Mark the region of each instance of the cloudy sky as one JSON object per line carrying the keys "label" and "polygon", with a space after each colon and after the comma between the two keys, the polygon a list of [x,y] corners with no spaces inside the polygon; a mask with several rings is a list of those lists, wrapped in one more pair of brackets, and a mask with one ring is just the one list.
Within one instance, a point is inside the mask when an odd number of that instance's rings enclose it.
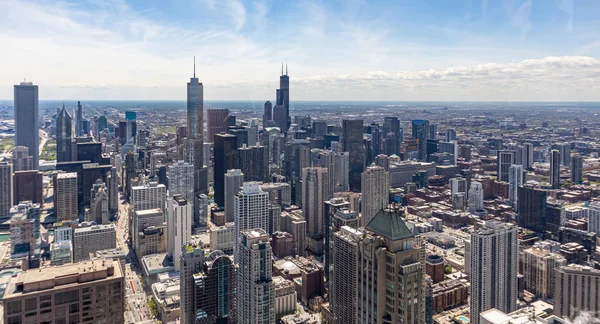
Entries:
{"label": "cloudy sky", "polygon": [[206,100],[265,100],[274,98],[282,61],[288,61],[292,100],[383,100],[600,101],[600,0],[408,0],[372,1],[350,0],[309,0],[287,1],[265,0],[184,0],[172,1],[118,0],[40,1],[0,0],[0,99],[12,99],[14,85],[25,78],[40,86],[40,99],[74,100],[111,99],[184,100],[186,83],[193,73],[192,56],[196,55],[198,77],[204,83]]}

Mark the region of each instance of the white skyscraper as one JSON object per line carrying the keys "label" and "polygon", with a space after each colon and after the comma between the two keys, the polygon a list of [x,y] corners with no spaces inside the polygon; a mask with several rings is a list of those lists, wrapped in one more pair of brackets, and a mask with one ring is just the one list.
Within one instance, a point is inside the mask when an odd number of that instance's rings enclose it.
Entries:
{"label": "white skyscraper", "polygon": [[389,197],[389,173],[383,167],[377,166],[370,166],[362,173],[361,186],[362,190],[361,197],[361,212],[362,216],[361,221],[361,226],[366,226],[377,213],[383,209],[387,208]]}
{"label": "white skyscraper", "polygon": [[168,242],[168,254],[172,256],[174,265],[176,270],[180,270],[180,260],[179,256],[184,245],[190,242],[191,238],[191,230],[193,226],[193,213],[192,206],[180,195],[176,195],[168,200],[167,230]]}
{"label": "white skyscraper", "polygon": [[309,238],[309,248],[318,255],[323,254],[323,240],[325,228],[324,223],[324,202],[330,199],[329,195],[331,191],[330,190],[328,172],[327,168],[316,167],[302,168],[302,206],[303,214],[307,222],[307,235]]}
{"label": "white skyscraper", "polygon": [[481,183],[477,181],[472,181],[471,184],[468,195],[468,208],[469,212],[473,213],[478,212],[483,210],[483,188]]}
{"label": "white skyscraper", "polygon": [[517,227],[510,224],[493,221],[489,221],[481,228],[476,230],[471,234],[470,253],[470,279],[471,283],[470,290],[471,306],[470,310],[471,318],[471,323],[479,324],[479,313],[494,308],[506,313],[516,310],[518,294],[517,284],[518,266],[518,238]]}
{"label": "white skyscraper", "polygon": [[451,196],[454,196],[455,194],[462,193],[467,193],[467,179],[466,179],[462,177],[456,177],[450,179]]}
{"label": "white skyscraper", "polygon": [[524,184],[524,180],[523,165],[512,165],[509,169],[509,199],[515,211],[518,212],[518,192],[519,188]]}
{"label": "white skyscraper", "polygon": [[166,189],[165,185],[154,182],[150,182],[142,186],[135,186],[131,188],[131,192],[130,207],[134,210],[144,210],[158,208],[162,209],[164,212],[166,209]]}
{"label": "white skyscraper", "polygon": [[0,164],[0,217],[5,217],[9,216],[10,210],[13,205],[13,174],[12,163],[2,162]]}
{"label": "white skyscraper", "polygon": [[181,195],[193,208],[194,200],[194,167],[190,164],[183,161],[179,161],[174,164],[169,166],[168,169],[169,189],[168,187],[169,196],[172,197],[175,195]]}
{"label": "white skyscraper", "polygon": [[243,185],[244,179],[244,174],[241,170],[237,169],[228,170],[224,177],[225,203],[224,208],[225,218],[226,222],[233,222],[235,219],[235,202],[233,198],[241,189]]}
{"label": "white skyscraper", "polygon": [[240,243],[240,232],[249,229],[260,228],[267,231],[269,227],[269,194],[259,189],[260,182],[245,182],[243,185],[242,190],[235,195],[234,200],[235,207],[234,222],[235,226],[234,237],[235,248],[234,253],[236,263],[239,262],[237,249]]}
{"label": "white skyscraper", "polygon": [[236,248],[239,255],[238,259],[239,265],[237,272],[237,323],[242,324],[275,324],[275,288],[272,279],[272,249],[269,242],[270,237],[262,228],[255,228],[242,231],[240,241]]}

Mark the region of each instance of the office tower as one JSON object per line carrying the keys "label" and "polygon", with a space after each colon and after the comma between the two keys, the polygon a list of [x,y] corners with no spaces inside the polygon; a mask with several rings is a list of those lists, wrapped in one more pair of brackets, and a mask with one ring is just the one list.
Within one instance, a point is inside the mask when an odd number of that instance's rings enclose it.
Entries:
{"label": "office tower", "polygon": [[[125,112],[126,122],[126,142],[132,141],[132,144],[136,142],[134,138],[138,137],[137,136],[137,113],[133,111],[127,111]],[[82,131],[83,133],[83,129],[82,127]]]}
{"label": "office tower", "polygon": [[214,138],[214,172],[213,170],[214,178],[213,184],[214,190],[214,199],[216,204],[223,207],[225,202],[224,191],[224,177],[227,170],[233,169],[237,169],[237,139],[235,135],[227,134],[216,134]]}
{"label": "office tower", "polygon": [[329,185],[328,184],[329,191],[327,194],[328,197],[333,197],[335,189],[336,179],[336,153],[332,151],[328,150],[318,149],[311,149],[311,167],[317,167],[326,168],[327,172]]}
{"label": "office tower", "polygon": [[334,236],[332,235],[336,232],[339,231],[342,226],[348,226],[354,228],[358,228],[359,226],[358,219],[359,221],[358,212],[350,209],[351,204],[343,198],[337,197],[325,202],[325,213],[324,211],[325,222],[325,277],[327,281],[331,280],[332,273],[334,268],[334,264],[332,260]]}
{"label": "office tower", "polygon": [[[37,247],[36,228],[35,219],[29,218],[25,211],[18,210],[14,210],[10,214],[10,244],[11,248],[10,253],[12,254],[26,252],[32,255]],[[23,251],[23,247],[28,248],[24,251]],[[39,219],[38,221],[38,227],[39,225]]]}
{"label": "office tower", "polygon": [[481,182],[476,181],[472,181],[468,194],[468,206],[469,212],[473,213],[478,212],[483,210],[483,188]]}
{"label": "office tower", "polygon": [[83,112],[81,103],[78,100],[77,106],[76,125],[76,135],[77,137],[81,137],[85,135],[83,124],[84,120],[83,119]]}
{"label": "office tower", "polygon": [[208,108],[207,113],[208,124],[207,126],[208,142],[214,142],[214,135],[224,132],[227,132],[228,127],[227,122],[227,118],[229,114],[229,110],[221,108]]}
{"label": "office tower", "polygon": [[117,173],[117,168],[113,166],[109,174],[107,174],[107,188],[109,196],[109,211],[110,215],[115,215],[118,211],[118,199],[119,201],[118,192],[118,185],[119,179]]}
{"label": "office tower", "polygon": [[470,247],[470,296],[471,302],[470,311],[472,323],[479,324],[479,313],[494,308],[509,313],[516,310],[516,303],[518,295],[517,285],[518,265],[518,236],[517,227],[509,224],[492,221],[488,221],[482,228],[476,230],[471,234]]}
{"label": "office tower", "polygon": [[[187,138],[186,157],[185,161],[194,166],[194,199],[189,202],[193,205],[195,199],[201,194],[208,194],[208,169],[204,166],[203,147],[204,138],[203,103],[203,84],[199,82],[195,72],[195,59],[194,62],[194,74],[187,86]],[[194,219],[199,219],[197,214],[199,210],[194,208]],[[206,224],[194,224],[201,227],[206,226]]]}
{"label": "office tower", "polygon": [[287,133],[288,129],[285,121],[287,117],[286,116],[286,110],[285,106],[281,105],[275,105],[273,108],[273,121],[275,125],[279,128],[282,133]]}
{"label": "office tower", "polygon": [[100,180],[98,180],[91,190],[90,219],[88,220],[94,221],[98,224],[107,224],[109,220],[109,197],[106,185]]}
{"label": "office tower", "polygon": [[548,299],[553,299],[555,278],[555,269],[567,265],[567,260],[561,255],[556,253],[552,253],[548,250],[534,247],[523,250],[523,270],[525,289],[539,298]]}
{"label": "office tower", "polygon": [[554,315],[566,318],[572,320],[579,315],[586,312],[590,313],[592,317],[596,316],[600,310],[600,270],[586,266],[574,264],[557,268],[555,273],[554,290]]}
{"label": "office tower", "polygon": [[396,154],[400,154],[400,146],[403,136],[400,132],[400,120],[396,117],[384,117],[383,130],[383,140],[384,154],[389,155]]}
{"label": "office tower", "polygon": [[71,161],[72,153],[71,154],[72,142],[72,118],[66,110],[63,102],[63,106],[56,119],[56,161],[58,162]]}
{"label": "office tower", "polygon": [[266,231],[261,228],[243,230],[240,234],[241,238],[237,246],[239,257],[239,265],[237,273],[237,323],[244,324],[253,324],[258,323],[271,324],[275,324],[275,288],[272,279],[272,249],[269,242],[270,238]]}
{"label": "office tower", "polygon": [[[244,230],[255,228],[260,228],[266,231],[269,229],[269,193],[260,190],[258,182],[244,182],[241,190],[234,197],[235,210],[234,217],[235,228],[234,235],[234,247],[237,249],[240,242],[240,232]],[[239,250],[235,250],[234,251],[236,264],[239,262]]]}
{"label": "office tower", "polygon": [[570,166],[571,158],[571,145],[568,143],[559,143],[551,145],[551,150],[558,150],[560,153],[560,158],[559,158],[561,167],[562,166],[566,166],[566,167]]}
{"label": "office tower", "polygon": [[349,176],[350,190],[354,192],[361,192],[361,175],[365,168],[366,156],[363,134],[363,129],[364,121],[358,119],[356,120],[343,120],[342,125],[342,143],[343,151],[349,153],[349,167],[350,171]]}
{"label": "office tower", "polygon": [[349,162],[350,158],[350,154],[347,152],[337,152],[335,158],[335,164],[334,187],[334,192],[345,192],[350,190],[349,184],[350,174],[349,172],[350,168]]}
{"label": "office tower", "polygon": [[285,152],[283,162],[283,175],[289,180],[293,180],[300,179],[302,174],[302,169],[306,167],[310,167],[311,160],[310,159],[310,142],[306,140],[300,140],[296,139],[289,142],[285,144]]}
{"label": "office tower", "polygon": [[328,171],[326,168],[315,167],[303,168],[302,181],[302,208],[303,214],[307,222],[307,235],[309,239],[308,247],[314,254],[321,255],[323,252],[323,240],[325,228],[324,223],[324,202],[330,199],[330,189]]}
{"label": "office tower", "polygon": [[243,185],[244,181],[244,174],[238,169],[233,169],[226,172],[224,180],[225,203],[224,208],[225,218],[225,222],[233,222],[235,219],[235,202],[233,197],[240,191]]}
{"label": "office tower", "polygon": [[512,206],[517,213],[518,211],[518,192],[519,188],[524,184],[524,177],[523,166],[515,164],[515,165],[510,166],[509,171],[509,200]]}
{"label": "office tower", "polygon": [[97,126],[98,132],[101,132],[107,129],[108,127],[108,121],[106,116],[102,115],[98,117]]}
{"label": "office tower", "polygon": [[236,126],[232,126],[228,127],[227,132],[228,133],[232,135],[236,136],[236,146],[238,149],[244,146],[248,146],[248,139],[249,137],[248,130],[245,126],[237,125]]}
{"label": "office tower", "polygon": [[546,226],[547,198],[547,192],[544,190],[527,186],[518,188],[518,199],[517,204],[518,208],[518,226],[526,228],[542,234],[545,230]]}
{"label": "office tower", "polygon": [[531,169],[533,164],[533,151],[534,153],[533,145],[532,143],[525,142],[523,145],[524,149],[522,161],[523,163],[523,167],[526,169]]}
{"label": "office tower", "polygon": [[252,146],[248,147],[244,145],[237,150],[238,155],[237,159],[238,163],[238,168],[244,173],[244,181],[257,181],[261,182],[268,179],[268,163],[266,146]]}
{"label": "office tower", "polygon": [[[379,212],[365,227],[366,233],[357,244],[359,248],[357,274],[357,323],[425,323],[425,295],[424,280],[425,276],[424,253],[424,245],[420,238],[413,235],[403,220],[400,211],[386,209]],[[392,291],[385,287],[396,287]],[[398,305],[394,307],[388,307],[388,305]],[[402,290],[402,294],[396,293]]]}
{"label": "office tower", "polygon": [[12,164],[7,162],[0,162],[0,217],[5,217],[9,215],[10,210],[13,205],[13,175]]}
{"label": "office tower", "polygon": [[4,323],[62,323],[86,321],[92,323],[124,323],[125,301],[125,286],[124,275],[117,260],[93,260],[73,264],[45,267],[42,276],[39,269],[32,269],[19,273],[9,281],[2,301],[5,310],[3,315]]}
{"label": "office tower", "polygon": [[78,192],[77,173],[72,172],[70,173],[58,173],[54,175],[54,204],[55,214],[58,221],[78,219]]}
{"label": "office tower", "polygon": [[194,201],[194,166],[181,160],[174,164],[169,166],[167,173],[169,186],[168,191],[169,196],[180,195],[193,207]]}
{"label": "office tower", "polygon": [[116,248],[116,228],[114,224],[106,224],[102,225],[96,225],[85,227],[75,228],[73,234],[73,261],[78,262],[82,260],[86,260],[90,258],[90,254],[100,250],[112,249]]}
{"label": "office tower", "polygon": [[29,153],[28,147],[18,146],[13,149],[12,154],[13,172],[31,170],[33,170],[33,157]]}
{"label": "office tower", "polygon": [[379,154],[381,155],[377,155],[375,159],[375,165],[379,166],[384,168],[385,171],[389,171],[390,162],[388,156],[384,154]]}
{"label": "office tower", "polygon": [[446,142],[455,141],[457,140],[456,133],[455,129],[447,129],[446,132],[445,138]]}
{"label": "office tower", "polygon": [[273,107],[271,102],[270,101],[266,101],[264,104],[263,123],[263,129],[265,129],[268,127],[270,127],[270,121],[273,120]]}
{"label": "office tower", "polygon": [[412,120],[412,138],[417,141],[417,159],[420,161],[427,161],[427,141],[429,133],[429,120]]}
{"label": "office tower", "polygon": [[212,252],[204,263],[202,271],[193,275],[194,283],[194,295],[196,299],[195,305],[196,323],[205,324],[215,323],[232,324],[236,323],[235,317],[236,315],[236,268],[231,256],[225,255],[220,249]]}
{"label": "office tower", "polygon": [[428,139],[434,139],[434,141],[437,137],[437,124],[430,124],[429,129],[429,134]]}
{"label": "office tower", "polygon": [[136,186],[132,187],[131,192],[130,207],[135,211],[139,210],[143,210],[159,208],[164,211],[166,207],[166,195],[167,191],[165,186],[156,182],[151,181],[142,186]]}
{"label": "office tower", "polygon": [[131,182],[134,176],[135,171],[136,167],[135,158],[133,152],[129,151],[125,156],[125,171],[124,188],[124,192],[127,197],[129,197],[132,193],[132,187]]}
{"label": "office tower", "polygon": [[451,196],[454,196],[455,194],[462,193],[467,193],[467,179],[462,177],[454,177],[456,178],[452,178],[449,180],[451,192]]}
{"label": "office tower", "polygon": [[194,274],[198,273],[202,271],[205,259],[205,251],[202,246],[188,243],[182,249],[179,253],[180,257],[180,324],[195,324],[197,314],[195,313],[196,305],[195,287]]}
{"label": "office tower", "polygon": [[549,179],[552,189],[560,189],[560,176],[561,156],[561,152],[558,150],[552,150],[550,153],[550,175]]}
{"label": "office tower", "polygon": [[14,85],[14,91],[15,147],[22,146],[27,147],[32,157],[32,168],[37,170],[39,166],[39,113],[38,86],[30,82],[21,82],[20,85]]}
{"label": "office tower", "polygon": [[13,204],[17,204],[21,201],[31,201],[34,203],[43,203],[43,174],[36,170],[31,170],[29,171],[18,171],[13,173]]}
{"label": "office tower", "polygon": [[348,226],[343,226],[341,229],[333,234],[333,251],[332,255],[335,266],[335,272],[332,272],[329,284],[330,294],[330,303],[336,322],[352,324],[357,322],[357,292],[358,288],[357,283],[358,262],[359,254],[358,243],[363,233]]}
{"label": "office tower", "polygon": [[312,123],[312,136],[316,138],[317,137],[322,137],[326,135],[327,133],[327,121],[325,120],[314,120]]}
{"label": "office tower", "polygon": [[[163,210],[159,208],[154,208],[156,209],[140,210],[133,211],[131,228],[128,230],[131,232],[132,244],[134,246],[138,259],[141,259],[144,255],[148,254],[142,250],[143,243],[147,243],[145,239],[146,234],[144,230],[154,228],[163,228],[165,220],[165,214]],[[171,239],[175,233],[169,233],[169,229],[167,229],[167,239]],[[161,250],[165,250],[164,249],[161,245]],[[170,237],[169,234],[173,234]],[[163,242],[159,243],[163,245]],[[175,254],[174,258],[177,258]]]}
{"label": "office tower", "polygon": [[180,258],[177,258],[177,254],[186,243],[190,242],[191,236],[191,232],[193,225],[193,212],[192,205],[180,195],[174,195],[172,198],[168,199],[168,209],[167,221],[168,253],[173,259],[174,265],[176,270],[180,270]]}
{"label": "office tower", "polygon": [[287,132],[288,129],[291,123],[289,112],[289,78],[287,69],[287,65],[286,63],[285,75],[283,69],[283,63],[282,68],[280,79],[280,86],[278,90],[277,88],[276,95],[276,105],[284,107],[283,111],[284,113],[286,123],[281,125],[278,124],[279,127],[282,127],[282,131]]}
{"label": "office tower", "polygon": [[576,154],[571,157],[571,181],[576,184],[582,183],[583,181],[583,158],[580,154]]}
{"label": "office tower", "polygon": [[361,226],[367,225],[376,214],[383,209],[387,208],[389,199],[389,173],[384,168],[377,166],[370,166],[363,172],[362,177],[361,212],[362,216],[361,221]]}
{"label": "office tower", "polygon": [[510,166],[515,164],[515,152],[511,150],[498,150],[497,153],[497,180],[507,182],[509,181],[509,170]]}
{"label": "office tower", "polygon": [[32,203],[31,201],[22,201],[11,208],[10,212],[10,216],[18,214],[23,214],[27,216],[27,219],[34,220],[34,234],[37,240],[40,236],[40,219],[41,211],[40,204],[36,203]]}

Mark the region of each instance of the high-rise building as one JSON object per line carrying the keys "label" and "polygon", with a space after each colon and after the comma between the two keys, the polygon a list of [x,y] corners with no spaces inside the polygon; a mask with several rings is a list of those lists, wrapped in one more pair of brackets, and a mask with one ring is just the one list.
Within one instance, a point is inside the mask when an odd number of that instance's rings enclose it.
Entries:
{"label": "high-rise building", "polygon": [[476,181],[472,181],[468,194],[468,208],[469,212],[473,213],[483,211],[483,188],[481,182]]}
{"label": "high-rise building", "polygon": [[449,180],[451,192],[451,196],[453,196],[458,193],[467,193],[467,179],[463,177],[454,177]]}
{"label": "high-rise building", "polygon": [[224,177],[226,172],[231,169],[237,169],[238,164],[237,161],[237,138],[235,135],[227,134],[216,134],[214,138],[214,168],[213,172],[214,178],[213,184],[214,192],[214,199],[216,204],[223,207],[225,203],[224,190]]}
{"label": "high-rise building", "polygon": [[77,172],[71,172],[69,173],[58,173],[54,175],[54,204],[55,214],[58,221],[69,220],[74,220],[78,219],[78,189]]}
{"label": "high-rise building", "polygon": [[[194,61],[194,74],[187,86],[187,143],[185,161],[193,166],[194,170],[194,200],[201,194],[208,194],[208,171],[204,164],[203,150],[204,136],[204,119],[203,115],[204,111],[203,100],[203,84],[196,79],[195,66],[195,58]],[[198,209],[194,209],[194,219],[198,219]],[[205,224],[195,224],[198,226],[207,225]]]}
{"label": "high-rise building", "polygon": [[15,147],[22,146],[27,147],[32,157],[32,168],[36,170],[39,168],[39,111],[38,86],[30,82],[21,82],[20,85],[14,85],[14,102],[15,134]]}
{"label": "high-rise building", "polygon": [[[401,212],[387,209],[379,212],[365,227],[366,233],[358,243],[358,264],[356,277],[357,297],[357,323],[425,323],[425,284],[424,244],[419,237],[415,237],[402,219]],[[385,287],[394,287],[393,291]],[[387,305],[396,305],[391,308]],[[335,265],[337,271],[339,264]]]}
{"label": "high-rise building", "polygon": [[232,324],[236,323],[236,268],[234,263],[232,257],[225,254],[220,250],[212,251],[204,263],[202,271],[193,275],[194,283],[194,295],[196,299],[195,304],[196,323],[203,324],[221,323],[226,324]]}
{"label": "high-rise building", "polygon": [[430,124],[429,129],[429,134],[428,139],[433,139],[434,141],[437,137],[437,124]]}
{"label": "high-rise building", "polygon": [[207,126],[208,142],[214,142],[214,135],[224,132],[227,132],[228,128],[227,122],[227,118],[229,114],[229,110],[224,108],[209,108],[207,111]]}
{"label": "high-rise building", "polygon": [[22,171],[33,170],[33,157],[29,153],[29,148],[24,146],[18,146],[13,149],[12,154],[13,172]]}
{"label": "high-rise building", "polygon": [[323,239],[325,231],[324,214],[324,202],[330,199],[330,186],[327,168],[315,167],[303,168],[302,183],[302,208],[303,214],[307,222],[307,235],[309,239],[308,246],[313,253],[320,255],[323,253]]}
{"label": "high-rise building", "polygon": [[240,233],[241,238],[236,249],[239,255],[239,265],[237,273],[237,323],[244,324],[264,323],[265,324],[275,324],[275,288],[272,279],[272,250],[269,240],[270,238],[266,231],[260,228],[246,229]]}
{"label": "high-rise building", "polygon": [[76,262],[89,259],[91,253],[101,250],[113,249],[116,248],[116,228],[114,224],[106,224],[104,225],[98,225],[76,228],[73,233],[73,261]]}
{"label": "high-rise building", "polygon": [[524,186],[518,188],[518,209],[518,226],[526,228],[535,231],[539,233],[543,233],[546,227],[547,203],[547,192],[541,189],[528,186]]}
{"label": "high-rise building", "polygon": [[236,264],[239,262],[238,254],[239,254],[238,248],[240,241],[240,232],[247,229],[260,228],[266,231],[269,231],[269,193],[260,190],[258,182],[244,182],[242,189],[234,197],[234,203],[235,207],[234,218],[235,227],[234,234],[234,252]]}
{"label": "high-rise building", "polygon": [[457,140],[456,131],[455,129],[447,129],[446,132],[445,138],[446,142],[456,141]]}
{"label": "high-rise building", "polygon": [[56,161],[59,162],[71,161],[72,157],[72,118],[65,108],[64,104],[56,119]]}
{"label": "high-rise building", "polygon": [[[10,232],[11,254],[27,251],[31,256],[37,247],[36,228],[35,220],[28,217],[27,213],[20,210],[16,210],[10,214]],[[25,249],[21,248],[23,247],[28,247]]]}
{"label": "high-rise building", "polygon": [[7,217],[13,204],[13,164],[6,162],[0,162],[0,217]]}
{"label": "high-rise building", "polygon": [[574,264],[557,268],[555,272],[554,285],[554,315],[570,319],[572,320],[579,315],[585,312],[597,315],[600,310],[600,270],[586,266]]}
{"label": "high-rise building", "polygon": [[13,173],[13,203],[17,204],[21,201],[31,201],[34,203],[42,204],[44,199],[43,194],[43,173],[36,170],[29,170],[27,171],[17,171]]}
{"label": "high-rise building", "polygon": [[268,180],[268,160],[266,147],[262,146],[245,146],[245,145],[237,149],[238,157],[238,168],[244,173],[244,181],[257,181],[262,182]]}
{"label": "high-rise building", "polygon": [[351,204],[343,198],[337,197],[325,202],[325,271],[325,277],[327,281],[331,280],[334,267],[333,258],[333,251],[334,239],[333,234],[338,231],[339,231],[342,226],[348,226],[354,228],[359,228],[358,220],[359,222],[358,212],[350,209]]}
{"label": "high-rise building", "polygon": [[326,195],[329,197],[333,197],[335,189],[336,177],[336,153],[330,150],[316,149],[311,149],[311,167],[318,167],[325,168],[327,169],[329,185],[329,193]]}
{"label": "high-rise building", "polygon": [[517,227],[509,224],[492,221],[488,221],[482,228],[476,230],[471,234],[470,247],[470,278],[471,284],[470,289],[471,307],[470,305],[471,323],[479,324],[479,314],[494,307],[506,313],[516,310],[518,293],[517,285],[518,265],[518,236]]}
{"label": "high-rise building", "polygon": [[400,144],[403,139],[403,135],[400,131],[400,120],[396,117],[384,117],[383,129],[384,145],[384,150],[386,155],[399,154],[400,152]]}
{"label": "high-rise building", "polygon": [[354,120],[343,120],[342,125],[342,145],[343,151],[349,153],[349,176],[350,190],[357,192],[361,192],[361,175],[365,168],[366,160],[366,154],[363,136],[364,121],[360,119],[356,119]]}
{"label": "high-rise building", "polygon": [[498,150],[497,153],[497,177],[498,181],[502,181],[507,182],[509,181],[509,170],[510,166],[515,164],[515,151],[511,150]]}
{"label": "high-rise building", "polygon": [[515,164],[515,165],[510,166],[509,171],[509,200],[514,210],[518,212],[518,192],[519,188],[524,184],[524,177],[523,166]]}
{"label": "high-rise building", "polygon": [[130,206],[134,211],[152,209],[159,208],[164,211],[166,210],[166,197],[167,191],[165,186],[156,182],[151,181],[141,186],[136,186],[132,187],[131,192]]}
{"label": "high-rise building", "polygon": [[95,183],[91,190],[91,194],[89,216],[89,220],[94,221],[98,224],[107,224],[109,220],[109,196],[107,188],[105,184],[101,180],[97,180],[96,185]]}
{"label": "high-rise building", "polygon": [[553,149],[550,153],[550,182],[552,189],[559,189],[560,187],[560,176],[561,156],[561,152],[558,150]]}
{"label": "high-rise building", "polygon": [[539,298],[548,299],[553,299],[555,278],[555,269],[567,265],[567,261],[561,254],[553,253],[548,250],[534,247],[523,250],[523,272],[525,289]]}
{"label": "high-rise building", "polygon": [[[125,112],[126,122],[126,143],[130,142],[130,140],[132,144],[136,142],[135,138],[137,138],[137,113],[134,111],[127,111]],[[85,132],[82,125],[81,133]]]}
{"label": "high-rise building", "polygon": [[176,270],[180,270],[181,264],[180,265],[181,260],[177,256],[178,251],[181,251],[185,244],[189,243],[191,238],[191,233],[193,225],[193,213],[192,206],[180,195],[175,195],[168,200],[167,230],[168,244],[168,254],[173,258],[173,262]]}
{"label": "high-rise building", "polygon": [[124,323],[125,301],[125,287],[124,274],[117,260],[108,260],[102,259],[58,266],[45,267],[42,274],[39,269],[32,269],[22,272],[11,278],[6,288],[2,302],[4,306],[3,323],[66,323],[70,322],[109,323]]}
{"label": "high-rise building", "polygon": [[276,105],[284,107],[283,111],[284,113],[286,123],[278,126],[281,127],[283,132],[287,132],[291,123],[289,112],[289,90],[290,92],[289,83],[289,78],[287,68],[287,63],[286,65],[285,74],[283,68],[283,63],[282,68],[280,79],[280,87],[276,91]]}
{"label": "high-rise building", "polygon": [[412,120],[412,138],[417,141],[417,159],[420,161],[427,161],[427,141],[429,133],[429,120]]}
{"label": "high-rise building", "polygon": [[569,167],[570,166],[571,158],[571,145],[568,143],[557,143],[551,145],[551,150],[558,150],[560,153],[560,165],[563,166]]}
{"label": "high-rise building", "polygon": [[265,129],[268,127],[270,127],[270,121],[273,120],[273,107],[271,102],[270,101],[266,101],[264,104],[263,123],[263,129]]}
{"label": "high-rise building", "polygon": [[331,308],[333,312],[336,322],[352,324],[357,323],[357,295],[358,291],[357,280],[359,252],[358,243],[363,233],[349,226],[342,226],[341,229],[333,234],[333,250],[332,255],[336,270],[332,272],[329,283]]}
{"label": "high-rise building", "polygon": [[196,303],[194,274],[199,273],[203,268],[205,257],[205,251],[202,246],[188,243],[184,246],[179,254],[180,256],[180,320],[181,324],[195,324],[197,315],[195,311],[196,309]]}
{"label": "high-rise building", "polygon": [[350,175],[350,171],[349,160],[350,154],[347,152],[337,152],[335,158],[335,165],[334,188],[334,192],[345,192],[350,190],[349,183]]}
{"label": "high-rise building", "polygon": [[571,181],[574,183],[578,184],[583,182],[583,158],[580,154],[576,154],[571,156]]}
{"label": "high-rise building", "polygon": [[80,137],[85,135],[84,131],[83,122],[84,122],[83,115],[83,110],[80,101],[78,101],[77,106],[76,125],[76,137]]}
{"label": "high-rise building", "polygon": [[167,172],[169,188],[168,189],[169,196],[180,195],[193,207],[194,205],[194,166],[181,160],[174,164],[169,166]]}
{"label": "high-rise building", "polygon": [[226,198],[224,208],[225,218],[225,222],[233,222],[235,219],[235,201],[233,198],[241,189],[243,185],[244,181],[244,174],[241,170],[237,169],[232,169],[227,171],[224,178],[224,190]]}
{"label": "high-rise building", "polygon": [[[148,253],[142,250],[142,241],[146,235],[145,230],[151,228],[162,228],[165,221],[165,215],[163,210],[159,208],[143,210],[136,210],[132,216],[132,225],[130,229],[132,240],[132,242],[136,252],[136,256],[140,259]],[[167,229],[167,236],[169,234]],[[147,252],[150,249],[146,249]],[[177,255],[171,257],[177,257]],[[164,245],[161,241],[160,243]]]}
{"label": "high-rise building", "polygon": [[361,197],[361,226],[367,225],[376,214],[383,209],[387,208],[389,200],[389,173],[383,167],[375,166],[369,166],[362,174],[362,182],[361,186],[362,190]]}
{"label": "high-rise building", "polygon": [[523,143],[524,150],[523,154],[524,154],[522,158],[523,166],[527,170],[532,168],[533,164],[533,151],[534,153],[533,144],[531,143],[527,142]]}

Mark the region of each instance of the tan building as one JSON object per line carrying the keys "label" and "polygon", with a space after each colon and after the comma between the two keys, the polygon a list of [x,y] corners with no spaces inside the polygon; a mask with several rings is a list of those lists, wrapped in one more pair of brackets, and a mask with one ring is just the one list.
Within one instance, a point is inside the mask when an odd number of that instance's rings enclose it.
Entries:
{"label": "tan building", "polygon": [[387,208],[389,198],[389,173],[383,167],[375,166],[370,166],[361,175],[362,179],[361,212],[362,216],[361,221],[361,225],[364,226],[382,209]]}
{"label": "tan building", "polygon": [[124,323],[124,299],[125,293],[124,276],[117,260],[95,260],[60,266],[53,266],[41,269],[34,269],[20,273],[15,277],[11,278],[3,298],[4,314],[4,323]]}
{"label": "tan building", "polygon": [[553,253],[547,250],[533,247],[523,251],[523,270],[525,289],[540,298],[552,298],[554,291],[554,277],[555,269],[568,263],[565,258],[559,254]]}
{"label": "tan building", "polygon": [[58,221],[78,219],[78,201],[77,172],[71,172],[69,173],[57,173],[54,177],[54,202],[55,214]]}
{"label": "tan building", "polygon": [[578,315],[582,311],[586,311],[597,315],[600,310],[600,271],[590,267],[573,264],[558,268],[555,273],[554,300],[554,314],[558,316],[572,319]]}

